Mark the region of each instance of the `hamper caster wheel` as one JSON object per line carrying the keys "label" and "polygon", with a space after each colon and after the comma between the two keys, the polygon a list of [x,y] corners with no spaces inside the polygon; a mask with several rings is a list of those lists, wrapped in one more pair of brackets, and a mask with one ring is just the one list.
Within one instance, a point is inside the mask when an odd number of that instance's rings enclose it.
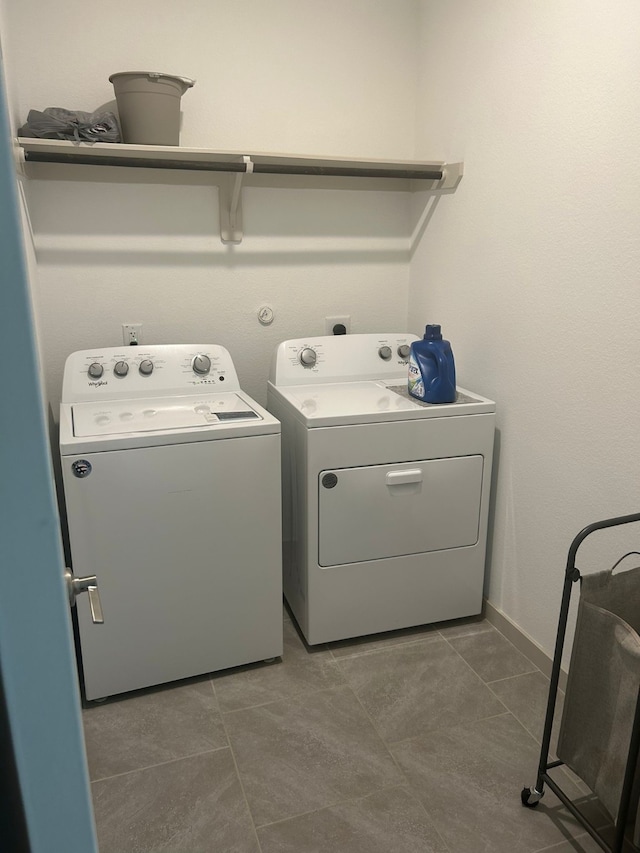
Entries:
{"label": "hamper caster wheel", "polygon": [[521,792],[521,799],[522,805],[528,808],[535,808],[538,806],[539,802],[543,795],[543,793],[539,793],[530,787],[524,787]]}

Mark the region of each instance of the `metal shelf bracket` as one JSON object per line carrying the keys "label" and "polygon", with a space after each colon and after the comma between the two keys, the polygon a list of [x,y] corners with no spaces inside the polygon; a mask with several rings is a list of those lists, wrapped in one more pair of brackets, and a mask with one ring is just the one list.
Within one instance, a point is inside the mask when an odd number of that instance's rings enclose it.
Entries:
{"label": "metal shelf bracket", "polygon": [[462,178],[464,171],[464,162],[458,162],[445,165],[444,170],[444,179],[439,189],[455,189]]}
{"label": "metal shelf bracket", "polygon": [[24,149],[18,145],[14,145],[14,150],[15,162],[17,174],[19,178],[27,178],[26,169],[26,158]]}
{"label": "metal shelf bracket", "polygon": [[220,234],[222,242],[238,244],[242,241],[243,235],[242,210],[241,190],[244,176],[253,173],[253,162],[248,155],[243,155],[243,160],[245,167],[244,171],[229,175],[221,176],[219,184]]}

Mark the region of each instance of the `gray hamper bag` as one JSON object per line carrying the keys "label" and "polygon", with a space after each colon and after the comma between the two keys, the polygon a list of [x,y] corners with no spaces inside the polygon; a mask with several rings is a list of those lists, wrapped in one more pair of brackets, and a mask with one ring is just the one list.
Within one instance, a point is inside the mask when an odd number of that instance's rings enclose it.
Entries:
{"label": "gray hamper bag", "polygon": [[[640,567],[614,574],[612,570],[582,576],[580,600],[565,700],[557,750],[558,757],[588,785],[615,821],[617,817],[640,682]],[[636,819],[634,844],[638,845],[640,838],[640,820],[637,814],[640,768],[636,768],[636,781],[629,814]]]}

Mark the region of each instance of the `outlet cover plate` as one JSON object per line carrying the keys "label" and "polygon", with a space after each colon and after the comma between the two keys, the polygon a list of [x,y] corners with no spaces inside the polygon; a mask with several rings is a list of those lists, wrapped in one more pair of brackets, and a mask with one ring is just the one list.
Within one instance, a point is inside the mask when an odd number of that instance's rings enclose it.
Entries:
{"label": "outlet cover plate", "polygon": [[122,323],[123,344],[127,345],[138,345],[142,343],[142,323]]}
{"label": "outlet cover plate", "polygon": [[341,324],[345,326],[346,332],[348,335],[351,330],[351,319],[350,315],[338,315],[334,316],[329,316],[325,317],[325,335],[334,335],[333,329],[335,325]]}

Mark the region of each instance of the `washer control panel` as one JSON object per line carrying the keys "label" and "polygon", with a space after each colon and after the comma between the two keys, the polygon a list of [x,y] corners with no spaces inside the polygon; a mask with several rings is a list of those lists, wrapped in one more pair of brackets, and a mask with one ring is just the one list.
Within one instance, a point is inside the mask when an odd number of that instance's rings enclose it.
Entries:
{"label": "washer control panel", "polygon": [[417,336],[406,333],[362,334],[315,337],[285,341],[277,349],[271,364],[270,381],[277,386],[310,384],[317,382],[354,381],[375,379],[387,381],[406,380],[410,346],[413,341],[418,340]]}
{"label": "washer control panel", "polygon": [[119,434],[125,432],[149,432],[176,429],[183,429],[229,423],[235,421],[262,420],[261,416],[243,399],[235,393],[214,393],[209,396],[146,398],[139,400],[119,400],[73,403],[73,433],[75,437],[83,437]]}
{"label": "washer control panel", "polygon": [[117,347],[75,352],[68,357],[65,367],[62,397],[62,403],[101,399],[107,400],[196,393],[201,389],[216,388],[222,391],[240,390],[237,374],[229,352],[222,346],[210,344],[198,345],[169,344],[134,347]]}

